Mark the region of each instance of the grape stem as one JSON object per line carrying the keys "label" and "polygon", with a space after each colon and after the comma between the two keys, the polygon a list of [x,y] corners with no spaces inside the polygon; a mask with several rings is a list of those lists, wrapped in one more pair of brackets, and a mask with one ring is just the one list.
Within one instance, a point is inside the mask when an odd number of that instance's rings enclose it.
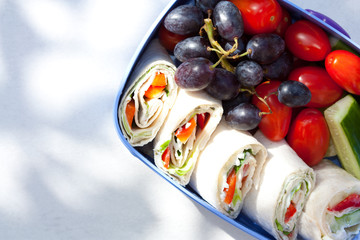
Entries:
{"label": "grape stem", "polygon": [[264,98],[260,97],[256,91],[255,92],[256,97],[258,97],[258,99],[264,103],[267,107],[269,111],[267,112],[260,112],[259,115],[260,117],[264,115],[271,114],[273,113],[269,105],[266,101],[266,97]]}
{"label": "grape stem", "polygon": [[209,40],[212,47],[208,50],[215,51],[219,59],[212,67],[213,68],[220,64],[225,69],[233,73],[235,73],[235,68],[228,62],[227,57],[233,52],[234,52],[237,47],[237,45],[235,49],[234,47],[237,43],[237,39],[232,49],[228,51],[225,51],[221,46],[215,39],[214,34],[215,27],[213,25],[212,21],[209,16],[208,18],[204,19],[205,24],[204,24],[203,28],[207,34]]}
{"label": "grape stem", "polygon": [[[273,113],[269,105],[266,101],[267,97],[269,97],[269,95],[265,96],[265,98],[263,98],[258,94],[254,88],[253,86],[252,88],[248,89],[250,88],[242,88],[241,87],[240,92],[248,92],[253,95],[256,95],[257,98],[266,105],[269,110],[268,112],[260,112],[259,115],[260,117],[264,115],[271,114]],[[273,92],[272,94],[274,94]]]}
{"label": "grape stem", "polygon": [[233,59],[235,59],[243,57],[248,55],[251,54],[252,50],[250,49],[247,50],[247,51],[241,54],[237,54],[233,56],[230,57]]}

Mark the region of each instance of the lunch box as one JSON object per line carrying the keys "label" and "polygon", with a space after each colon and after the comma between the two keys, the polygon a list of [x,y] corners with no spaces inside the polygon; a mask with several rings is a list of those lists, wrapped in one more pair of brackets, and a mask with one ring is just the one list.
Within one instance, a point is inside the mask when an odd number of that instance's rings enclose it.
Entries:
{"label": "lunch box", "polygon": [[[187,4],[194,4],[194,1],[184,0],[172,0],[161,13],[142,40],[131,59],[120,84],[120,88],[116,98],[113,115],[114,117],[115,127],[121,141],[132,154],[159,175],[188,197],[202,206],[219,217],[243,231],[258,239],[275,239],[270,234],[265,231],[262,227],[252,222],[248,217],[241,213],[235,220],[230,218],[221,213],[205,201],[189,186],[184,187],[177,183],[155,166],[153,156],[149,156],[140,152],[138,148],[130,145],[125,138],[120,128],[120,124],[118,114],[119,105],[123,96],[123,91],[129,78],[134,70],[136,64],[150,41],[156,37],[160,25],[167,13],[177,6]],[[289,1],[285,0],[278,0],[279,4],[288,10],[294,20],[306,19],[316,24],[324,29],[327,33],[340,40],[347,45],[352,48],[355,52],[360,53],[360,46],[351,40],[347,33],[334,21],[322,14],[311,10],[303,9]],[[330,159],[338,163],[337,158],[334,157]]]}

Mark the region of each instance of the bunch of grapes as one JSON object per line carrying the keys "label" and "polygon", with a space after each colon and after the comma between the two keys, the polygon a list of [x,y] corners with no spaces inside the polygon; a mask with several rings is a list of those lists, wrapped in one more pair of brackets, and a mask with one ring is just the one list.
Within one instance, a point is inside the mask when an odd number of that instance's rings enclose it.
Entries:
{"label": "bunch of grapes", "polygon": [[[205,91],[213,97],[223,101],[225,119],[229,125],[238,130],[250,130],[256,128],[261,121],[262,115],[271,113],[270,105],[268,112],[263,112],[250,101],[253,96],[260,98],[254,89],[257,85],[269,79],[282,80],[277,92],[272,93],[277,95],[280,102],[290,107],[304,106],[311,100],[311,92],[304,84],[294,81],[285,81],[293,65],[293,56],[285,50],[285,42],[281,36],[275,33],[261,33],[250,36],[244,34],[244,26],[241,12],[231,1],[207,0],[196,0],[195,5],[182,5],[172,10],[166,17],[163,24],[168,31],[175,34],[189,36],[177,43],[174,49],[174,56],[180,63],[175,74],[175,80],[179,87],[191,91]],[[266,98],[261,100],[266,103]]]}

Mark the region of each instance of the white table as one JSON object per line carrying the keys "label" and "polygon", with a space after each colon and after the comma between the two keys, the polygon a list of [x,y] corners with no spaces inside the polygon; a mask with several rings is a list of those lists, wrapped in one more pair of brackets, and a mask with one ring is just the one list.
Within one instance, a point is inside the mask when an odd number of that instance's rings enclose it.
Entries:
{"label": "white table", "polygon": [[[145,33],[169,0],[133,0],[129,1],[109,0],[16,0],[8,1],[0,0],[0,195],[0,239],[67,239],[115,239],[253,239],[248,235],[205,210],[166,182],[129,153],[118,138],[113,121],[113,110],[115,98],[128,62]],[[356,0],[341,1],[331,0],[295,0],[300,6],[320,11],[330,16],[344,27],[356,42],[360,43],[359,20],[358,14],[360,3]]]}

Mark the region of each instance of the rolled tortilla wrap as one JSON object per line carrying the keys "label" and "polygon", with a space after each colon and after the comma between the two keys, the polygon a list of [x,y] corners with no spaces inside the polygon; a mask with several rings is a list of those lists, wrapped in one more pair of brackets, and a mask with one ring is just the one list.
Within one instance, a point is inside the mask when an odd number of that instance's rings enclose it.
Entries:
{"label": "rolled tortilla wrap", "polygon": [[359,203],[360,185],[360,181],[347,172],[330,161],[325,159],[320,163],[313,167],[317,177],[315,187],[306,204],[300,222],[300,235],[305,239],[317,240],[326,239],[351,239],[360,232],[360,208]]}
{"label": "rolled tortilla wrap", "polygon": [[[243,202],[248,192],[253,186],[253,179],[259,179],[260,170],[266,158],[267,154],[265,147],[261,144],[248,132],[236,130],[228,126],[223,119],[212,135],[206,147],[200,155],[190,181],[190,186],[201,195],[201,197],[218,210],[231,218],[236,218],[239,214],[243,205]],[[233,177],[235,184],[231,183]]]}
{"label": "rolled tortilla wrap", "polygon": [[268,139],[259,131],[253,136],[261,143],[265,146],[268,152],[268,156],[266,162],[263,167],[260,176],[260,184],[258,189],[252,188],[246,197],[243,208],[244,213],[249,216],[252,220],[260,225],[277,239],[296,239],[298,232],[298,220],[301,215],[303,207],[307,199],[315,184],[315,175],[313,170],[304,163],[287,143],[285,140],[274,142]]}
{"label": "rolled tortilla wrap", "polygon": [[[182,185],[188,184],[196,162],[199,155],[206,145],[211,135],[219,123],[222,117],[223,109],[220,101],[212,98],[203,91],[191,92],[184,90],[180,90],[176,101],[165,123],[157,135],[154,141],[154,159],[156,166],[162,170]],[[196,126],[189,137],[185,142],[180,141],[180,135],[176,134],[182,129],[191,129],[195,121]],[[205,127],[201,130],[201,116],[205,116],[207,114]],[[170,157],[170,161],[166,161],[166,153]]]}
{"label": "rolled tortilla wrap", "polygon": [[[176,68],[166,50],[160,44],[158,39],[154,39],[149,45],[136,66],[128,81],[127,89],[119,105],[118,115],[120,122],[120,127],[125,137],[132,146],[142,146],[152,141],[162,125],[169,111],[174,103],[178,93],[178,88],[174,80]],[[135,113],[132,121],[130,124],[127,115],[127,110],[131,112],[130,108]],[[164,79],[167,86],[163,86]]]}

